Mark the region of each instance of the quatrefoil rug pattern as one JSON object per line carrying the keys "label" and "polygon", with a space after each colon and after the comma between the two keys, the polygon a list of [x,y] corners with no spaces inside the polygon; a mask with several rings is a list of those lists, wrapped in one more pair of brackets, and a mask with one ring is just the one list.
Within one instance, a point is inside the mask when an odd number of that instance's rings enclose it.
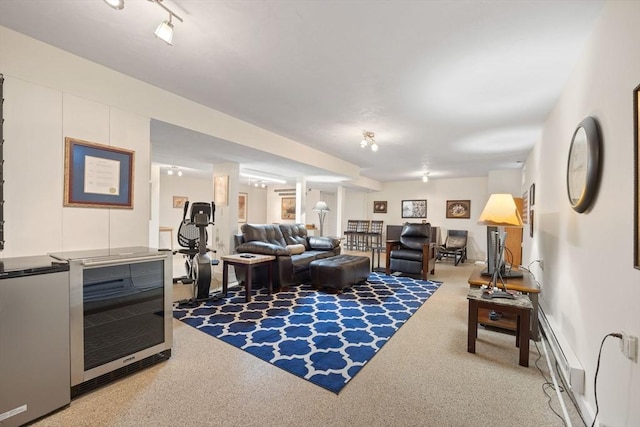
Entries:
{"label": "quatrefoil rug pattern", "polygon": [[268,295],[266,289],[254,289],[251,301],[246,304],[244,287],[230,288],[228,298],[212,302],[205,302],[193,308],[174,308],[174,317],[210,335],[226,342],[259,358],[335,393],[339,393],[342,389],[382,347],[391,337],[439,287],[443,283],[371,273],[366,282],[355,285],[341,294],[332,294],[313,289],[310,285],[295,286],[288,290]]}

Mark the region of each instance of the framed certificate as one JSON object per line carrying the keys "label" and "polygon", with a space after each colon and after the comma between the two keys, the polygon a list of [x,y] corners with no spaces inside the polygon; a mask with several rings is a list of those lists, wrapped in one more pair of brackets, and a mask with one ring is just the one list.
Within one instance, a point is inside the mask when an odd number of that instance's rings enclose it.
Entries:
{"label": "framed certificate", "polygon": [[133,201],[134,151],[109,146],[66,137],[65,144],[64,199],[63,206],[73,207],[122,208],[133,209]]}

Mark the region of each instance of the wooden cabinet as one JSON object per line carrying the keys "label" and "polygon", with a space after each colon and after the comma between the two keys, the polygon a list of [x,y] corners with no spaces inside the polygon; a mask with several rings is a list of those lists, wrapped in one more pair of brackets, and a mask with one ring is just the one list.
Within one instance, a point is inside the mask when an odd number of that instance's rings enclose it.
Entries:
{"label": "wooden cabinet", "polygon": [[[522,248],[523,228],[510,227],[506,227],[505,230],[507,234],[505,244],[505,253],[504,258],[505,262],[513,265],[514,266],[520,266],[522,262]],[[522,198],[514,198],[518,211],[522,213],[523,202]]]}

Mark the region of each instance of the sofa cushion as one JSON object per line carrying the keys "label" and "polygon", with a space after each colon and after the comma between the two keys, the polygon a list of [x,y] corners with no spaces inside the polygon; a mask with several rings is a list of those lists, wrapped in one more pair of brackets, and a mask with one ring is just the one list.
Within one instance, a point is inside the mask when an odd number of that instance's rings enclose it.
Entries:
{"label": "sofa cushion", "polygon": [[272,224],[262,224],[258,225],[252,224],[243,224],[241,228],[245,242],[258,241],[278,245],[285,248],[286,244],[282,233],[278,225]]}
{"label": "sofa cushion", "polygon": [[307,271],[311,262],[317,259],[325,254],[314,251],[305,251],[304,253],[296,255],[291,256],[293,272],[294,274],[298,273],[302,271]]}
{"label": "sofa cushion", "polygon": [[279,227],[283,236],[286,245],[303,244],[308,251],[309,247],[306,226],[303,224],[279,224]]}
{"label": "sofa cushion", "polygon": [[309,248],[315,250],[322,250],[327,251],[332,250],[340,245],[340,240],[328,237],[321,237],[311,236],[308,238],[309,244]]}
{"label": "sofa cushion", "polygon": [[296,244],[292,245],[287,245],[286,248],[289,253],[289,254],[293,255],[302,254],[306,249],[304,245],[302,244]]}

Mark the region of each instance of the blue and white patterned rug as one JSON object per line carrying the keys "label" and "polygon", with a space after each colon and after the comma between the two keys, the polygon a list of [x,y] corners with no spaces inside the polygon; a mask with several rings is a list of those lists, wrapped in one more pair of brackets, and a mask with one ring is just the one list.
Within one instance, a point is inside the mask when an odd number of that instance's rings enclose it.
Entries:
{"label": "blue and white patterned rug", "polygon": [[309,285],[294,286],[289,290],[268,295],[266,289],[253,290],[252,300],[246,304],[244,287],[231,288],[226,299],[204,303],[192,308],[179,308],[174,305],[174,317],[214,337],[218,338],[259,358],[335,393],[340,391],[411,316],[443,283],[371,273],[367,281],[337,295],[315,290]]}

